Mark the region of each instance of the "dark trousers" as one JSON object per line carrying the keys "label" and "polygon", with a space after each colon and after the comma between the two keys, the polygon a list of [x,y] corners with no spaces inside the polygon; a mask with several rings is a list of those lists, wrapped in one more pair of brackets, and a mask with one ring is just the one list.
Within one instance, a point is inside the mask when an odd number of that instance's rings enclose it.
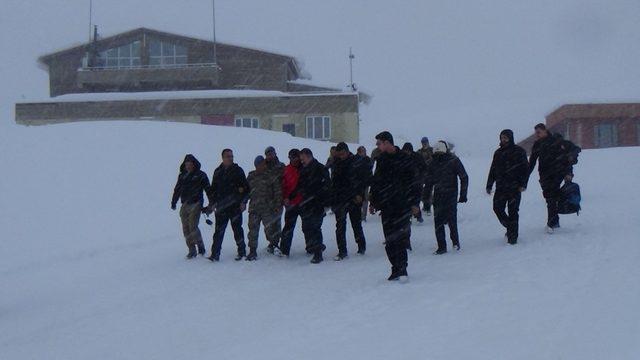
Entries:
{"label": "dark trousers", "polygon": [[459,246],[459,237],[457,225],[457,202],[454,197],[453,200],[439,201],[434,201],[434,225],[438,248],[438,250],[445,251],[447,250],[446,236],[445,231],[445,225],[448,225],[450,232],[450,237],[454,246]]}
{"label": "dark trousers", "polygon": [[408,265],[408,259],[407,250],[410,244],[411,224],[410,226],[411,213],[390,214],[383,211],[381,215],[382,220],[383,232],[385,239],[385,248],[388,259],[392,267],[392,273],[405,272]]}
{"label": "dark trousers", "polygon": [[244,232],[242,226],[243,217],[242,216],[242,212],[239,207],[236,209],[225,209],[215,213],[215,229],[213,237],[212,255],[218,256],[220,255],[221,247],[224,237],[225,231],[229,222],[231,222],[231,226],[234,234],[234,238],[237,246],[237,253],[244,256],[246,253],[246,248],[244,238]]}
{"label": "dark trousers", "polygon": [[433,197],[433,185],[428,183],[426,183],[423,188],[422,193],[423,209],[429,211],[431,210],[432,203]]}
{"label": "dark trousers", "polygon": [[519,217],[519,208],[521,200],[521,193],[516,190],[514,191],[496,191],[493,200],[493,209],[500,223],[506,228],[508,241],[511,243],[515,243],[518,239]]}
{"label": "dark trousers", "polygon": [[559,223],[558,206],[561,196],[560,187],[563,181],[563,177],[552,177],[541,180],[541,186],[543,191],[543,195],[545,199],[547,205],[548,217],[547,226],[554,228],[559,227]]}
{"label": "dark trousers", "polygon": [[336,238],[338,250],[340,254],[348,254],[346,236],[347,216],[350,220],[354,235],[355,240],[361,250],[366,247],[366,241],[362,226],[362,209],[360,205],[351,202],[333,208],[336,220]]}
{"label": "dark trousers", "polygon": [[307,252],[316,253],[324,251],[325,247],[323,243],[322,225],[325,214],[323,209],[302,209],[301,214],[302,230],[304,234],[306,245],[307,243]]}
{"label": "dark trousers", "polygon": [[[286,209],[284,217],[284,225],[281,238],[280,245],[280,249],[283,254],[289,255],[292,243],[294,232],[298,217],[301,216],[300,210],[299,206],[291,206]],[[306,247],[308,251],[308,243]]]}

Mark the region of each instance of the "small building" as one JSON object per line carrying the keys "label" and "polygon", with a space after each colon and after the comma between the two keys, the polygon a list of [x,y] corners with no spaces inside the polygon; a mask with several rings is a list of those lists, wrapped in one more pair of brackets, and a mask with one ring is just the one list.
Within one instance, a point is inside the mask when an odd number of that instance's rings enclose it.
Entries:
{"label": "small building", "polygon": [[[611,104],[572,104],[564,105],[551,113],[546,118],[546,127],[552,132],[561,134],[567,139],[584,149],[590,149],[629,146],[640,146],[640,103],[615,103]],[[518,144],[530,152],[536,136],[532,135]]]}
{"label": "small building", "polygon": [[357,92],[317,86],[305,80],[297,60],[293,57],[266,51],[194,38],[142,28],[131,31],[93,41],[43,56],[38,60],[49,73],[50,98],[44,101],[15,104],[16,123],[27,125],[38,125],[82,121],[119,120],[156,120],[257,128],[290,133],[294,136],[337,142],[341,141],[357,143],[359,139],[359,105],[362,97]]}

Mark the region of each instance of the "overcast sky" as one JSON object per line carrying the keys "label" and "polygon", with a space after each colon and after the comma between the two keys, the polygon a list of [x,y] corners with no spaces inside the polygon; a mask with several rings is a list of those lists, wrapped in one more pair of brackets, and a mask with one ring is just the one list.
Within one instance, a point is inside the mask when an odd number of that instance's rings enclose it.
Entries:
{"label": "overcast sky", "polygon": [[[383,1],[369,0],[217,0],[217,28],[219,41],[273,50],[298,57],[318,84],[345,87],[348,81],[348,48],[352,46],[356,55],[355,78],[360,87],[374,96],[372,104],[362,108],[363,136],[368,137],[379,129],[395,127],[407,137],[418,136],[417,132],[457,137],[446,132],[447,122],[468,122],[472,128],[487,124],[498,127],[513,127],[523,138],[534,123],[543,120],[544,115],[563,103],[594,101],[637,101],[640,81],[640,1],[518,0],[432,1],[422,0]],[[45,97],[49,93],[46,73],[37,67],[36,59],[40,55],[86,41],[88,37],[88,0],[2,0],[0,15],[0,72],[3,113],[13,122],[13,102]],[[94,0],[95,22],[104,36],[143,26],[201,38],[211,38],[211,0]]]}

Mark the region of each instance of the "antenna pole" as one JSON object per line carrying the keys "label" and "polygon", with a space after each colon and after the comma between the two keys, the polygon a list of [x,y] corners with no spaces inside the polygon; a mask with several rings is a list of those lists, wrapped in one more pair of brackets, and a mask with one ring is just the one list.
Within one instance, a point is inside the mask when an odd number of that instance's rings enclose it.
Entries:
{"label": "antenna pole", "polygon": [[215,5],[215,0],[212,0],[212,25],[213,45],[213,60],[214,64],[217,64],[217,51],[216,30],[216,26]]}
{"label": "antenna pole", "polygon": [[89,42],[93,41],[92,40],[93,28],[92,22],[93,0],[90,0],[89,12]]}
{"label": "antenna pole", "polygon": [[355,57],[355,56],[352,51],[352,49],[350,46],[349,52],[349,56],[350,74],[350,83],[349,87],[354,91],[358,90],[353,80],[353,60]]}

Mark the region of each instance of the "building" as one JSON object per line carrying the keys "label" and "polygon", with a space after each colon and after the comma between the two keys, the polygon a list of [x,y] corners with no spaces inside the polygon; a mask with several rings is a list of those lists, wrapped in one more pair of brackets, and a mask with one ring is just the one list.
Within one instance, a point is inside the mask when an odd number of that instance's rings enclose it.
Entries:
{"label": "building", "polygon": [[[546,118],[546,126],[551,132],[559,133],[579,146],[584,149],[592,149],[625,146],[640,146],[640,103],[620,103],[616,104],[572,104],[564,105],[551,113]],[[534,134],[519,143],[529,152],[535,140]]]}
{"label": "building", "polygon": [[38,60],[49,73],[50,100],[16,104],[16,122],[25,125],[37,125],[81,121],[118,120],[147,120],[170,121],[257,128],[286,132],[296,136],[336,142],[343,141],[357,143],[359,139],[359,115],[360,93],[316,86],[305,81],[298,63],[293,57],[271,52],[177,35],[144,28],[130,31],[94,41],[43,56]]}

